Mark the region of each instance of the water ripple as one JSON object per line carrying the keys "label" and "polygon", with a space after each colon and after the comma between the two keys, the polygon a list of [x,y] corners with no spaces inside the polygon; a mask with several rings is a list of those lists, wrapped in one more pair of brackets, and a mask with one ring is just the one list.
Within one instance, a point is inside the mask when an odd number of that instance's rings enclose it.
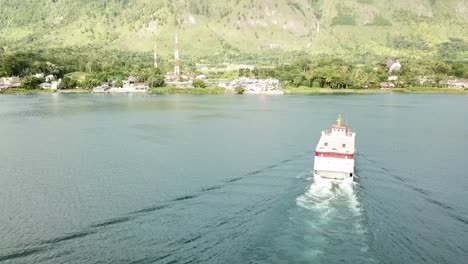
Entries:
{"label": "water ripple", "polygon": [[[0,261],[22,258],[51,249],[51,247],[63,242],[75,240],[98,233],[103,228],[131,221],[140,216],[157,211],[169,208],[175,204],[199,197],[201,194],[221,189],[231,183],[234,183],[241,180],[245,177],[256,175],[289,162],[294,159],[286,159],[274,164],[270,165],[262,169],[253,171],[248,173],[243,176],[230,179],[226,181],[224,185],[217,185],[209,187],[205,187],[198,192],[175,198],[167,202],[130,212],[125,216],[117,217],[98,223],[91,225],[81,231],[47,240],[36,243],[31,243],[29,248],[21,250],[1,256],[0,254]],[[188,244],[202,238],[202,234],[186,239],[181,243]],[[239,216],[253,211],[254,207],[250,208],[246,208],[237,213]],[[214,226],[219,227],[229,223],[230,219],[224,219]],[[156,259],[143,259],[136,263],[145,263],[144,260],[153,261],[158,261],[157,257]],[[260,214],[268,209],[265,209],[258,212],[254,212],[253,215]],[[300,154],[293,157],[303,157],[309,154]],[[177,261],[173,260],[168,263],[178,263]],[[167,258],[168,256],[164,255],[160,260]],[[245,223],[241,223],[239,226],[243,225]],[[206,228],[211,229],[212,226]]]}

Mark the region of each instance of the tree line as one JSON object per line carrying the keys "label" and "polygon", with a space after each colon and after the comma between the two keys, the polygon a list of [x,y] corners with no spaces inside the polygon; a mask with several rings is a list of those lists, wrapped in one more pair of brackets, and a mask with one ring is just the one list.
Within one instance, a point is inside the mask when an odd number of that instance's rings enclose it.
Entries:
{"label": "tree line", "polygon": [[168,61],[160,60],[158,69],[154,69],[151,57],[145,53],[127,52],[116,50],[105,50],[95,47],[69,49],[40,50],[24,52],[13,52],[9,53],[0,51],[0,77],[7,76],[16,76],[21,77],[24,88],[33,89],[38,88],[38,83],[45,82],[44,78],[39,78],[33,77],[37,74],[52,75],[57,79],[62,79],[60,88],[67,89],[78,87],[89,89],[94,87],[104,82],[113,82],[117,85],[121,84],[124,79],[131,75],[136,77],[138,81],[147,83],[151,86],[157,87],[164,85],[164,80],[163,71],[169,67]]}
{"label": "tree line", "polygon": [[273,67],[260,67],[252,70],[248,69],[239,69],[239,76],[262,78],[277,78],[285,84],[290,86],[321,87],[326,87],[334,89],[355,89],[378,88],[380,83],[389,81],[389,77],[396,87],[406,87],[423,86],[440,87],[444,86],[447,80],[455,78],[463,79],[468,78],[468,63],[464,62],[443,61],[431,60],[413,60],[401,59],[400,62],[402,66],[400,70],[393,72],[389,72],[386,60],[369,63],[356,63],[337,58],[321,58],[316,60],[309,58],[303,58],[297,60],[290,64],[280,65]]}
{"label": "tree line", "polygon": [[[240,69],[233,77],[277,78],[287,86],[326,87],[337,89],[354,89],[377,88],[379,83],[388,81],[389,76],[396,76],[397,80],[392,81],[398,87],[421,86],[443,86],[446,80],[454,78],[468,79],[468,63],[464,61],[428,59],[414,59],[398,58],[402,66],[400,70],[389,74],[386,64],[386,58],[369,57],[366,61],[347,60],[324,55],[314,56],[302,52],[290,53],[291,57],[288,61],[276,61],[272,58],[268,58],[269,65],[264,63],[253,69]],[[116,50],[104,50],[98,47],[89,46],[73,49],[54,49],[7,53],[0,50],[0,76],[21,76],[24,88],[35,89],[44,80],[33,76],[38,73],[51,74],[62,79],[60,88],[65,89],[80,87],[90,89],[104,82],[113,82],[117,87],[130,75],[135,76],[139,82],[145,82],[151,87],[159,87],[164,86],[164,73],[172,70],[173,62],[164,58],[160,58],[157,69],[154,68],[151,54],[142,52],[132,52]],[[183,70],[197,75],[196,62],[204,60],[200,58],[183,58]]]}

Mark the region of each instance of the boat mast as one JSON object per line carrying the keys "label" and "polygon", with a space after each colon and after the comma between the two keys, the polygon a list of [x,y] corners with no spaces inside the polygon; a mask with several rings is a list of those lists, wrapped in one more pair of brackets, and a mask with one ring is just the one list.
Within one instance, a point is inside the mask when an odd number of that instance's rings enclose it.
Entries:
{"label": "boat mast", "polygon": [[341,127],[342,123],[342,118],[340,113],[337,120],[337,127]]}

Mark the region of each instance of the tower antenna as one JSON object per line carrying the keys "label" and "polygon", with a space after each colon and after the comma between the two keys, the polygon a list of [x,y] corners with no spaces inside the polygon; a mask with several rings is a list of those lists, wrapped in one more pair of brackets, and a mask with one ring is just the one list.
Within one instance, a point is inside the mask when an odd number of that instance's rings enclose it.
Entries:
{"label": "tower antenna", "polygon": [[178,82],[180,79],[180,65],[179,52],[178,35],[176,32],[175,39],[175,54],[174,52],[175,60],[174,73],[176,76]]}
{"label": "tower antenna", "polygon": [[158,57],[156,47],[156,43],[154,46],[154,51],[153,55],[154,59],[154,68],[158,68]]}

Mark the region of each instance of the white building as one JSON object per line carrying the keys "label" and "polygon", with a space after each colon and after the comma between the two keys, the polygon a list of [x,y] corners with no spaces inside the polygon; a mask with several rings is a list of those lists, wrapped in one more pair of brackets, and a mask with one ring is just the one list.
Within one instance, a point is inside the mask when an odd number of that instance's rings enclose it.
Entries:
{"label": "white building", "polygon": [[111,87],[107,84],[104,84],[100,86],[94,88],[93,91],[95,93],[147,93],[149,89],[148,85],[144,83],[140,83],[136,82],[136,78],[132,76],[129,76],[127,80],[123,81],[123,86],[121,87]]}
{"label": "white building", "polygon": [[58,89],[61,81],[61,79],[58,80],[60,81],[52,81],[51,83],[45,82],[40,84],[39,86],[41,89],[45,89],[56,90]]}
{"label": "white building", "polygon": [[397,71],[399,71],[401,68],[402,67],[399,61],[398,60],[394,61],[393,60],[389,60],[388,62],[387,60],[387,68],[390,74],[391,73]]}
{"label": "white building", "polygon": [[46,82],[44,83],[42,83],[38,86],[42,89],[51,89],[51,84]]}
{"label": "white building", "polygon": [[55,80],[55,76],[53,75],[48,75],[45,77],[45,81],[48,82],[50,82]]}
{"label": "white building", "polygon": [[53,90],[57,90],[59,88],[61,81],[61,79],[57,80],[59,81],[52,81],[51,84],[51,89]]}
{"label": "white building", "polygon": [[6,90],[10,88],[12,88],[19,87],[21,84],[20,78],[18,77],[1,77],[0,80],[0,90]]}
{"label": "white building", "polygon": [[244,94],[264,94],[281,95],[285,93],[281,89],[279,80],[275,79],[254,79],[256,78],[251,79],[246,77],[242,77],[237,80],[231,81],[226,89],[231,90],[235,90],[236,87],[240,87],[244,88]]}
{"label": "white building", "polygon": [[467,89],[468,87],[468,80],[448,80],[447,82],[447,86],[450,88],[463,89]]}

